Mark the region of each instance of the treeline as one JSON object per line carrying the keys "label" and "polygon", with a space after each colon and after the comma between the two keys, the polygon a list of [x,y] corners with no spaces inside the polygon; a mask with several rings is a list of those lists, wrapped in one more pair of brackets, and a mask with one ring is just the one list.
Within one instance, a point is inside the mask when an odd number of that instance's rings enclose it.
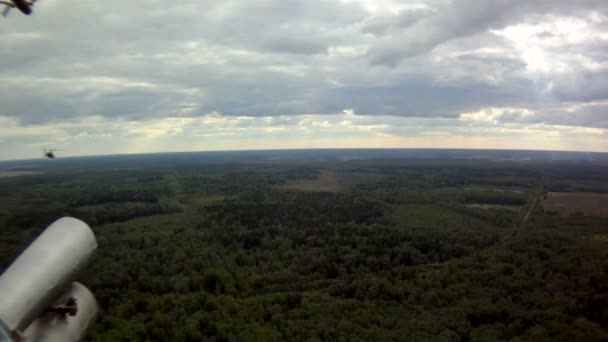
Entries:
{"label": "treeline", "polygon": [[274,167],[276,168],[245,166],[245,170],[223,169],[218,170],[214,168],[214,173],[202,175],[196,174],[183,170],[184,175],[179,177],[179,184],[183,189],[185,194],[190,195],[202,194],[211,195],[215,194],[226,195],[233,195],[245,192],[265,192],[270,191],[273,186],[281,184],[291,180],[300,179],[312,179],[318,176],[319,170],[314,168],[304,167],[295,168],[291,167]]}
{"label": "treeline", "polygon": [[109,223],[125,221],[140,217],[182,212],[183,208],[177,203],[146,203],[136,202],[134,203],[114,203],[99,205],[92,207],[84,207],[71,208],[67,210],[66,214],[80,219],[93,226]]}
{"label": "treeline", "polygon": [[525,204],[528,198],[526,194],[522,192],[520,194],[519,192],[495,190],[468,190],[463,193],[462,197],[465,203],[478,203],[500,205],[511,205],[520,206]]}
{"label": "treeline", "polygon": [[585,164],[581,165],[574,165],[566,164],[559,167],[549,168],[545,170],[546,175],[544,183],[546,191],[559,192],[597,192],[604,193],[608,192],[608,166],[604,165]]}
{"label": "treeline", "polygon": [[88,188],[85,192],[78,194],[76,198],[70,201],[70,206],[74,207],[110,203],[140,202],[149,203],[156,203],[159,197],[168,195],[168,190],[162,187],[121,187],[117,189],[97,188]]}
{"label": "treeline", "polygon": [[238,224],[250,228],[260,227],[264,228],[275,225],[289,226],[294,228],[304,226],[317,226],[332,223],[345,223],[349,222],[362,223],[370,223],[384,214],[384,207],[382,203],[370,201],[363,197],[355,197],[339,193],[303,192],[292,191],[294,192],[272,192],[270,196],[257,194],[244,194],[239,200],[229,200],[219,203],[212,204],[206,207],[203,212],[210,220],[219,220],[223,225]]}

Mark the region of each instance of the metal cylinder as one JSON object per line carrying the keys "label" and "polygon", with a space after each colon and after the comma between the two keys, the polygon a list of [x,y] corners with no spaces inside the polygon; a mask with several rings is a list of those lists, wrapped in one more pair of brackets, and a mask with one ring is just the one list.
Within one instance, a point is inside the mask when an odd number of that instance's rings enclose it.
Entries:
{"label": "metal cylinder", "polygon": [[55,342],[80,341],[92,325],[97,315],[97,307],[94,296],[86,287],[79,283],[75,282],[68,291],[63,294],[53,305],[58,305],[65,304],[68,299],[72,298],[76,299],[78,309],[75,316],[64,315],[60,316],[49,314],[43,315],[32,323],[22,335],[27,342]]}
{"label": "metal cylinder", "polygon": [[54,222],[30,245],[0,277],[0,318],[9,329],[22,331],[26,328],[63,293],[68,290],[77,275],[88,263],[97,246],[94,234],[86,223],[74,218],[66,217]]}

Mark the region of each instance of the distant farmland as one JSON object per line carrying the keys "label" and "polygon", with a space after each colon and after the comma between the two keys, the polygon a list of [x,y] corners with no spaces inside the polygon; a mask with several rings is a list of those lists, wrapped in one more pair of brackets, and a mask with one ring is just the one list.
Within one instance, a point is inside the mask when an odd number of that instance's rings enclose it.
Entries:
{"label": "distant farmland", "polygon": [[582,214],[586,216],[601,217],[605,218],[608,217],[608,193],[596,193],[574,192],[550,192],[545,196],[543,197],[542,206],[545,212],[556,212],[563,215]]}
{"label": "distant farmland", "polygon": [[22,176],[39,174],[42,172],[36,171],[18,171],[4,170],[0,170],[0,178],[9,178]]}
{"label": "distant farmland", "polygon": [[339,181],[336,171],[324,170],[320,172],[318,177],[314,179],[307,179],[292,181],[280,187],[285,190],[293,190],[309,192],[337,192],[341,191],[343,187],[341,185]]}
{"label": "distant farmland", "polygon": [[283,190],[293,190],[307,192],[339,192],[347,190],[355,185],[369,183],[374,183],[386,178],[386,175],[372,172],[357,172],[328,170],[321,170],[317,178],[313,179],[302,179],[291,181],[278,187]]}
{"label": "distant farmland", "polygon": [[521,206],[511,205],[504,205],[484,204],[467,204],[466,206],[471,208],[488,209],[502,209],[517,212],[521,209]]}

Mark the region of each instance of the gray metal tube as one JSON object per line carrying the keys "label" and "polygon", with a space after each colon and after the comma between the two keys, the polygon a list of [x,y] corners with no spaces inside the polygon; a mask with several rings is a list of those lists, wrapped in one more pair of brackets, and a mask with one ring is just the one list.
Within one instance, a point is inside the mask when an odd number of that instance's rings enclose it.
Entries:
{"label": "gray metal tube", "polygon": [[76,299],[78,310],[76,316],[58,316],[50,314],[43,315],[32,323],[23,334],[25,341],[30,342],[56,342],[79,341],[84,338],[84,336],[92,325],[97,315],[97,307],[95,299],[93,295],[86,287],[79,283],[75,282],[68,291],[61,296],[53,305],[58,305],[65,304],[70,297]]}
{"label": "gray metal tube", "polygon": [[86,223],[74,218],[67,217],[57,220],[52,224],[30,245],[0,277],[0,318],[9,329],[22,331],[26,328],[63,293],[69,288],[79,272],[86,266],[97,246],[94,234]]}

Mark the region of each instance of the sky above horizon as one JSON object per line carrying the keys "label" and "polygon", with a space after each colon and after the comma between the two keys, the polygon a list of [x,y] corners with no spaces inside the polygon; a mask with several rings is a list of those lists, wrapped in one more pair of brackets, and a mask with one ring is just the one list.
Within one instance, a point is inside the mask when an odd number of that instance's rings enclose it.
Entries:
{"label": "sky above horizon", "polygon": [[608,1],[602,0],[334,0],[226,0],[140,1],[98,0],[39,0],[29,18],[14,10],[0,21],[0,160],[39,157],[43,148],[59,148],[65,156],[151,152],[302,148],[464,148],[608,151]]}

